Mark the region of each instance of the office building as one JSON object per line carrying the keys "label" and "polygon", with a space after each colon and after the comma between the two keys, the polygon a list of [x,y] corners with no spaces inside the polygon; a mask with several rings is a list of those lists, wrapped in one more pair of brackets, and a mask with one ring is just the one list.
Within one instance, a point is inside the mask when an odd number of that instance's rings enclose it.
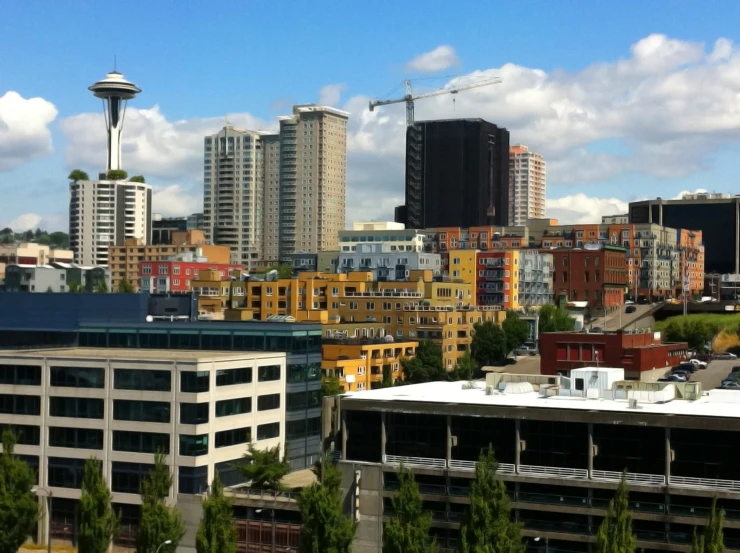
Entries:
{"label": "office building", "polygon": [[515,144],[510,148],[509,167],[508,216],[506,225],[513,226],[525,225],[528,219],[543,219],[545,215],[546,181],[546,164],[541,155],[530,151],[527,147],[521,144]]}
{"label": "office building", "polygon": [[105,108],[105,120],[108,134],[106,170],[100,174],[100,180],[77,180],[70,183],[69,225],[70,247],[74,252],[74,262],[87,266],[104,266],[109,263],[109,246],[122,243],[128,238],[138,239],[147,244],[151,239],[151,215],[152,187],[144,183],[127,181],[121,162],[121,135],[127,102],[142,91],[114,70],[102,80],[89,87],[96,97],[103,99]]}
{"label": "office building", "polygon": [[213,244],[229,246],[231,250],[231,263],[245,265],[249,270],[259,265],[262,258],[264,176],[262,138],[267,133],[238,129],[228,124],[220,132],[204,138],[204,211],[203,218],[206,240]]}
{"label": "office building", "polygon": [[630,224],[655,224],[678,229],[689,229],[702,232],[703,242],[706,249],[705,260],[705,272],[725,274],[740,274],[740,197],[736,195],[722,194],[697,193],[684,195],[681,199],[671,200],[658,199],[633,202],[629,203],[629,212]]}
{"label": "office building", "polygon": [[[401,221],[408,228],[422,229],[440,227],[466,227],[488,225],[507,225],[509,205],[509,131],[481,119],[421,121],[407,128],[405,209],[406,221]],[[403,214],[404,210],[399,208],[395,214]]]}
{"label": "office building", "polygon": [[281,261],[290,262],[292,254],[303,252],[338,251],[338,233],[345,228],[347,155],[346,128],[349,113],[329,107],[309,104],[294,106],[292,115],[280,117],[280,193],[279,255]]}
{"label": "office building", "polygon": [[150,262],[161,261],[185,252],[190,252],[206,258],[210,263],[229,264],[231,257],[231,249],[227,246],[218,246],[206,243],[204,231],[196,229],[186,231],[178,230],[170,230],[170,242],[165,244],[147,245],[142,240],[130,239],[110,248],[110,260],[109,265],[111,272],[112,290],[117,290],[121,282],[125,280],[134,286],[134,291],[138,290],[139,282],[139,265],[144,261]]}
{"label": "office building", "polygon": [[414,473],[420,489],[423,510],[432,512],[431,532],[443,549],[458,551],[460,523],[469,505],[470,488],[481,451],[492,445],[499,463],[496,477],[504,483],[511,502],[511,517],[523,526],[522,533],[532,551],[591,552],[599,528],[624,470],[630,491],[632,525],[638,550],[687,552],[695,531],[701,533],[713,501],[725,512],[723,532],[727,550],[740,550],[740,480],[736,480],[736,445],[740,424],[740,413],[735,390],[712,390],[703,394],[700,383],[652,383],[625,381],[623,369],[589,367],[571,371],[571,377],[488,373],[485,383],[440,382],[372,390],[323,400],[327,418],[336,412],[333,425],[325,424],[327,443],[333,442],[343,476],[343,504],[355,514],[359,524],[352,550],[358,553],[376,552],[391,514],[391,499],[397,489],[400,465]]}
{"label": "office building", "polygon": [[192,230],[200,230],[203,226],[203,213],[194,213],[186,217],[164,217],[160,214],[156,213],[152,215],[152,236],[151,245],[167,245],[172,244],[173,232]]}
{"label": "office building", "polygon": [[[53,527],[74,509],[79,499],[84,464],[89,457],[98,458],[115,507],[130,515],[139,510],[141,480],[153,467],[155,452],[164,451],[174,481],[168,497],[173,503],[183,496],[203,494],[217,472],[228,485],[245,481],[233,465],[241,463],[250,442],[260,449],[278,446],[282,452],[285,438],[285,353],[227,352],[99,348],[65,348],[0,353],[0,425],[13,427],[20,438],[16,451],[38,470],[39,496],[53,495],[51,518]],[[191,509],[182,509],[186,530],[182,545],[192,547],[199,519]],[[44,508],[40,528],[46,529],[48,510]]]}
{"label": "office building", "polygon": [[602,216],[601,221],[602,224],[613,225],[619,224],[620,225],[629,224],[629,218],[628,214],[619,214],[617,215],[608,215]]}

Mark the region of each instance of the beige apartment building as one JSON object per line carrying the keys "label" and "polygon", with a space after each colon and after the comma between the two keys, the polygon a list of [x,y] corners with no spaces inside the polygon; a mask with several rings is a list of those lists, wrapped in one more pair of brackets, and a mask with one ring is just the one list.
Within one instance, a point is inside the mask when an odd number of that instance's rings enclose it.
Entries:
{"label": "beige apartment building", "polygon": [[314,105],[294,106],[292,116],[280,117],[280,187],[279,226],[280,260],[290,262],[292,254],[305,252],[338,251],[338,232],[345,229],[346,201],[346,127],[349,114],[331,107]]}
{"label": "beige apartment building", "polygon": [[509,171],[509,205],[508,222],[509,226],[525,226],[528,219],[541,219],[545,217],[546,171],[546,164],[541,155],[530,151],[527,147],[521,144],[515,144],[510,148]]}
{"label": "beige apartment building", "polygon": [[263,254],[263,260],[266,265],[277,264],[280,258],[280,164],[280,137],[278,133],[273,135],[263,135],[262,140],[264,176],[263,209],[263,234],[262,238]]}
{"label": "beige apartment building", "polygon": [[46,245],[34,243],[24,243],[0,245],[0,263],[7,264],[32,265],[45,265],[53,262],[66,263],[72,263],[74,255],[72,250],[54,249]]}

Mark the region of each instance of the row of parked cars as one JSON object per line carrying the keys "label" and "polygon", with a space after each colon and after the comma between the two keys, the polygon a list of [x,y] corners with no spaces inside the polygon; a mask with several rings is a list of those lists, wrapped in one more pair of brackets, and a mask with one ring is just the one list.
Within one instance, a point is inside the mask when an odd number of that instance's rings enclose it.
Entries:
{"label": "row of parked cars", "polygon": [[702,361],[696,358],[691,359],[681,363],[677,366],[671,369],[669,373],[659,379],[660,382],[686,382],[691,380],[691,375],[698,370],[702,370],[706,369],[708,365],[708,361]]}
{"label": "row of parked cars", "polygon": [[740,366],[733,366],[730,373],[728,375],[721,383],[721,388],[726,389],[740,389]]}

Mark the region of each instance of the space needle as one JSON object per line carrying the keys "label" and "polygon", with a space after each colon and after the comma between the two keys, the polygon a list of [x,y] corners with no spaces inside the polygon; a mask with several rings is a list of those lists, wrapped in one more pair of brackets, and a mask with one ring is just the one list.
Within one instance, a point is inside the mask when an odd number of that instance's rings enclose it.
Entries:
{"label": "space needle", "polygon": [[108,134],[108,157],[106,171],[117,170],[121,169],[121,136],[127,101],[134,98],[142,90],[126,79],[122,74],[115,70],[107,74],[105,78],[93,84],[88,89],[93,92],[95,97],[102,98],[104,105],[104,112]]}

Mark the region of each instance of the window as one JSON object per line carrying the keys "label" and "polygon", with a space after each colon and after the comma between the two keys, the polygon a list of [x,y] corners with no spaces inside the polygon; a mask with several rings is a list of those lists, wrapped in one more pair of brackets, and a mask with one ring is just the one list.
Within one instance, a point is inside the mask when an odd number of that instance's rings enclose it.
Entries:
{"label": "window", "polygon": [[280,394],[271,394],[267,395],[263,395],[258,397],[258,411],[262,411],[276,409],[280,408]]}
{"label": "window", "polygon": [[180,403],[180,424],[201,424],[209,422],[209,403]]}
{"label": "window", "polygon": [[50,415],[58,417],[88,418],[95,419],[104,419],[104,399],[68,397],[50,397]]}
{"label": "window", "polygon": [[240,428],[227,430],[215,433],[215,448],[229,447],[230,446],[247,443],[251,441],[251,428],[249,427]]}
{"label": "window", "polygon": [[248,367],[249,368],[242,368],[216,371],[216,386],[225,386],[250,383],[252,382],[252,368]]}
{"label": "window", "polygon": [[185,435],[181,434],[179,437],[179,454],[182,456],[193,456],[206,455],[208,452],[208,434],[191,436],[193,435]]}
{"label": "window", "polygon": [[169,274],[168,273],[168,267],[165,265],[159,265],[158,270],[158,274],[163,275]]}
{"label": "window", "polygon": [[84,449],[103,450],[103,430],[77,428],[49,427],[49,446],[78,449]]}
{"label": "window", "polygon": [[50,367],[50,380],[51,386],[66,387],[93,388],[101,389],[104,388],[105,372],[103,368],[83,367]]}
{"label": "window", "polygon": [[151,370],[123,369],[114,369],[114,389],[123,390],[150,391],[163,391],[167,392],[171,391],[171,371]]}
{"label": "window", "polygon": [[275,423],[262,424],[257,427],[257,440],[263,440],[275,438],[279,437],[280,433],[279,422],[273,422]]}
{"label": "window", "polygon": [[60,487],[76,489],[81,488],[84,466],[87,459],[60,458],[58,457],[48,457],[48,486]]}
{"label": "window", "polygon": [[252,397],[246,397],[244,398],[239,398],[217,401],[216,404],[216,417],[223,417],[250,413],[252,409]]}
{"label": "window", "polygon": [[144,478],[154,467],[154,465],[141,463],[118,462],[114,461],[111,468],[111,491],[119,493],[139,494],[141,491],[141,483]]}
{"label": "window", "polygon": [[261,382],[271,381],[275,381],[280,379],[280,365],[270,365],[268,366],[264,366],[258,367],[258,381]]}
{"label": "window", "polygon": [[166,454],[170,454],[170,438],[169,434],[161,433],[135,432],[129,431],[113,431],[113,443],[112,450],[117,451],[143,453],[148,453],[152,454],[161,451]]}
{"label": "window", "polygon": [[580,390],[580,391],[584,390],[584,379],[582,378],[576,378],[575,381],[576,390]]}
{"label": "window", "polygon": [[151,265],[143,265],[142,268],[142,274],[143,274],[147,275],[152,273],[152,269]]}
{"label": "window", "polygon": [[208,371],[201,371],[195,372],[190,371],[181,373],[181,392],[190,393],[197,393],[209,391],[209,379],[210,375]]}
{"label": "window", "polygon": [[40,415],[40,397],[36,396],[13,394],[0,394],[0,413],[5,414]]}
{"label": "window", "polygon": [[148,401],[114,400],[114,420],[123,420],[145,422],[166,423],[170,423],[170,405],[168,402]]}
{"label": "window", "polygon": [[188,467],[178,466],[178,492],[182,494],[200,494],[206,492],[208,485],[207,480],[208,466],[198,467]]}
{"label": "window", "polygon": [[308,408],[320,407],[321,397],[321,390],[315,390],[313,391],[306,391],[294,393],[287,393],[287,410],[290,411],[302,410]]}
{"label": "window", "polygon": [[41,366],[15,365],[0,365],[0,384],[17,385],[40,386],[41,382]]}
{"label": "window", "polygon": [[12,424],[2,426],[12,431],[16,438],[16,443],[20,445],[32,445],[36,446],[40,445],[40,427],[32,425],[25,425]]}

